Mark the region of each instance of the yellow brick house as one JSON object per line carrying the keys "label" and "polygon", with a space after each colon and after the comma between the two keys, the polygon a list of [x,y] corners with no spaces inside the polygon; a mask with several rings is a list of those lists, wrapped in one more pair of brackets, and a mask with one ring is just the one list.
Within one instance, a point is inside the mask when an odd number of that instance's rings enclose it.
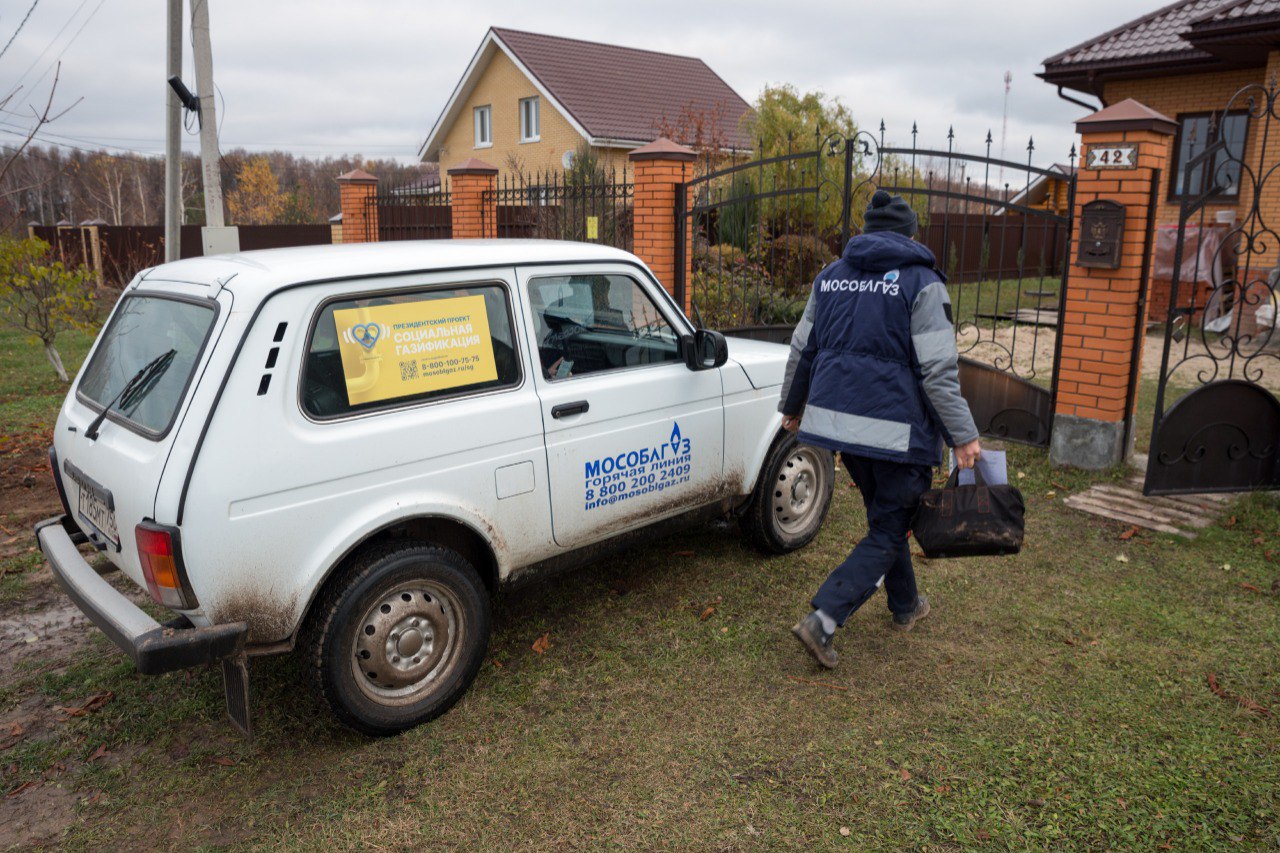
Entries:
{"label": "yellow brick house", "polygon": [[[1157,200],[1157,229],[1149,311],[1152,319],[1162,319],[1167,300],[1169,267],[1183,200],[1201,194],[1207,184],[1205,168],[1192,171],[1189,184],[1186,164],[1216,138],[1224,142],[1227,150],[1217,155],[1209,172],[1231,178],[1225,190],[1209,198],[1203,217],[1188,225],[1188,233],[1217,232],[1222,240],[1242,240],[1231,229],[1242,226],[1247,230],[1280,221],[1280,179],[1264,180],[1280,163],[1280,146],[1267,139],[1270,122],[1268,91],[1274,92],[1280,72],[1280,0],[1178,0],[1047,58],[1039,77],[1058,88],[1059,95],[1086,110],[1122,106],[1127,101],[1139,102],[1172,122],[1174,133],[1170,159]],[[1251,262],[1269,267],[1277,262],[1271,239],[1250,247]],[[1231,251],[1221,251],[1221,263],[1231,263]]]}
{"label": "yellow brick house", "polygon": [[[559,171],[567,167],[581,143],[586,142],[606,169],[616,169],[621,176],[629,167],[627,153],[663,135],[709,131],[716,147],[745,150],[751,147],[742,125],[751,107],[701,59],[495,27],[488,31],[420,149],[420,160],[442,164],[442,171],[473,156],[498,168],[501,174]],[[700,140],[680,139],[690,145]]]}

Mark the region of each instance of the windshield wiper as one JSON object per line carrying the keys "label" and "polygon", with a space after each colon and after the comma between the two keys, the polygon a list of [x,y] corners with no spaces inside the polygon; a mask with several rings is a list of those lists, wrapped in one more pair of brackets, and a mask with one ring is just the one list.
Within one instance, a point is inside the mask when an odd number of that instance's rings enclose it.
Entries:
{"label": "windshield wiper", "polygon": [[84,435],[90,440],[96,440],[101,425],[108,413],[118,402],[127,407],[135,404],[151,391],[171,364],[176,353],[176,349],[170,349],[146,364],[127,381],[119,393],[104,407],[102,411],[89,426]]}

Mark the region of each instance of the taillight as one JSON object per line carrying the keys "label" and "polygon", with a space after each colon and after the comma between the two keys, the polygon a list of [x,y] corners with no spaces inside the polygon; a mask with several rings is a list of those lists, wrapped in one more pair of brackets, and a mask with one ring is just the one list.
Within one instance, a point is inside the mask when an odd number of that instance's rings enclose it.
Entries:
{"label": "taillight", "polygon": [[180,540],[177,528],[157,524],[150,521],[144,521],[135,527],[135,535],[142,571],[152,598],[161,604],[174,609],[192,609],[198,604],[186,580],[181,558]]}

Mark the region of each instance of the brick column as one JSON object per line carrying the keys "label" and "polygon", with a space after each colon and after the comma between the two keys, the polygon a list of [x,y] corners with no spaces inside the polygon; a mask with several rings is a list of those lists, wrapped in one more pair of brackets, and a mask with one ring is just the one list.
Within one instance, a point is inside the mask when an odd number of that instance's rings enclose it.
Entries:
{"label": "brick column", "polygon": [[373,200],[377,190],[378,178],[358,168],[337,178],[340,188],[340,204],[342,215],[342,242],[347,243],[378,242],[378,212]]}
{"label": "brick column", "polygon": [[[676,232],[675,209],[678,186],[692,179],[692,165],[697,156],[693,151],[666,138],[661,138],[631,152],[629,156],[634,172],[633,215],[634,230],[633,251],[651,270],[667,290],[674,295],[676,283]],[[689,314],[691,286],[691,217],[685,220],[686,229],[685,250],[683,261],[686,289],[684,310]]]}
{"label": "brick column", "polygon": [[[1130,449],[1124,446],[1137,394],[1131,392],[1131,377],[1142,361],[1144,320],[1137,315],[1148,281],[1147,235],[1150,219],[1158,214],[1151,202],[1153,183],[1166,181],[1175,121],[1129,98],[1077,122],[1076,128],[1082,139],[1082,155],[1077,179],[1071,259],[1064,310],[1059,327],[1061,338],[1059,374],[1050,455],[1052,463],[1097,470],[1121,463]],[[1091,231],[1082,216],[1085,205],[1101,199],[1123,205],[1123,235],[1117,267],[1080,266],[1081,249],[1092,249],[1100,235]],[[1122,157],[1123,168],[1088,168],[1090,149],[1137,146],[1132,163]],[[1114,163],[1113,148],[1106,159]]]}
{"label": "brick column", "polygon": [[499,169],[475,158],[471,158],[447,170],[451,186],[452,238],[457,239],[497,237],[496,204],[493,194]]}

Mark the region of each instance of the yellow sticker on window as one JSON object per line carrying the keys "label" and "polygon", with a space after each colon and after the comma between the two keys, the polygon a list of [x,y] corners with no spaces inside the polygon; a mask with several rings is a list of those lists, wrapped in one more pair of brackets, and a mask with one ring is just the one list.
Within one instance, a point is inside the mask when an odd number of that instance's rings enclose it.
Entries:
{"label": "yellow sticker on window", "polygon": [[477,295],[335,310],[334,317],[349,403],[355,405],[416,395],[495,380],[497,372],[484,297]]}

